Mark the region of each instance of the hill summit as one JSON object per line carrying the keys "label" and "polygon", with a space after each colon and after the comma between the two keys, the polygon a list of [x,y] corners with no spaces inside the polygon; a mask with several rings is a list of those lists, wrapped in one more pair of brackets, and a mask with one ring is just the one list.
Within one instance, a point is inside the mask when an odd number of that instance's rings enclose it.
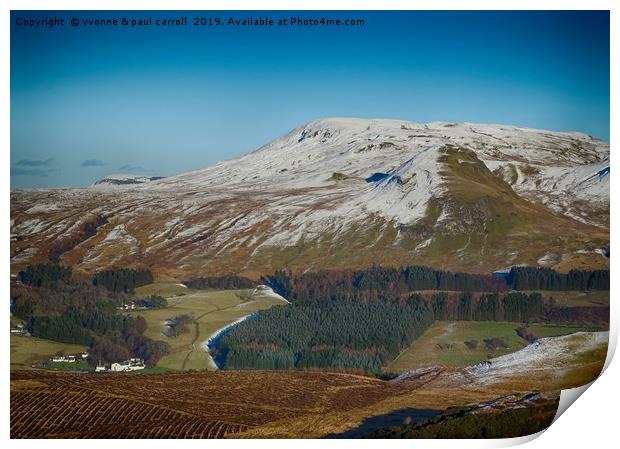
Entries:
{"label": "hill summit", "polygon": [[[54,245],[64,244],[61,259],[89,271],[108,265],[145,265],[173,276],[203,273],[241,273],[258,275],[276,269],[355,268],[374,264],[397,265],[416,263],[463,271],[489,271],[520,264],[549,266],[561,270],[577,267],[606,267],[609,261],[600,254],[609,241],[609,145],[586,134],[543,131],[512,126],[438,122],[423,124],[397,120],[331,118],[312,121],[244,156],[190,172],[137,185],[115,184],[114,194],[102,189],[74,189],[12,192],[12,264],[16,266],[33,261],[46,260]],[[97,223],[95,234],[80,235],[80,229],[88,222]]]}

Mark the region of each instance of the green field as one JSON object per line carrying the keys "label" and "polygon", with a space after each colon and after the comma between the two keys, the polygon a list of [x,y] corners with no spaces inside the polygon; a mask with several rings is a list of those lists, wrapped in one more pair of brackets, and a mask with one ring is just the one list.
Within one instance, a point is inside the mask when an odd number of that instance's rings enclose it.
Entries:
{"label": "green field", "polygon": [[[520,350],[529,344],[526,340],[518,336],[516,330],[523,324],[510,322],[472,321],[461,321],[455,322],[437,321],[426,332],[406,349],[392,362],[386,367],[385,372],[398,373],[403,372],[411,369],[439,365],[449,367],[462,367],[472,365],[496,357]],[[538,338],[565,335],[580,331],[594,330],[588,327],[535,324],[527,327],[528,331]],[[489,349],[483,340],[492,338],[501,339],[505,346],[493,349]],[[476,348],[469,348],[465,345],[466,341],[475,341]]]}
{"label": "green field", "polygon": [[31,368],[32,364],[49,360],[52,356],[61,351],[67,354],[80,353],[85,352],[87,348],[83,346],[61,343],[43,339],[12,334],[10,337],[10,365],[11,369],[26,369]]}
{"label": "green field", "polygon": [[[167,298],[169,306],[163,309],[132,311],[133,315],[141,315],[147,320],[148,328],[145,334],[152,339],[165,341],[171,346],[172,352],[160,360],[157,366],[175,370],[193,370],[211,369],[208,355],[202,350],[201,345],[213,333],[219,329],[244,316],[257,311],[267,309],[275,305],[285,304],[282,300],[267,296],[259,296],[249,297],[251,290],[201,290],[184,288],[174,284],[153,284],[136,289],[136,296],[143,296],[153,294],[158,294]],[[175,337],[169,337],[164,334],[166,320],[184,314],[190,315],[194,320],[188,327],[190,331]]]}
{"label": "green field", "polygon": [[527,333],[531,334],[535,338],[555,337],[584,331],[589,332],[605,331],[607,329],[600,326],[594,326],[562,325],[530,324],[525,327]]}
{"label": "green field", "polygon": [[143,286],[136,288],[135,291],[134,296],[139,297],[143,297],[153,295],[158,295],[166,298],[173,297],[179,295],[183,295],[196,290],[191,290],[177,283],[154,283]]}

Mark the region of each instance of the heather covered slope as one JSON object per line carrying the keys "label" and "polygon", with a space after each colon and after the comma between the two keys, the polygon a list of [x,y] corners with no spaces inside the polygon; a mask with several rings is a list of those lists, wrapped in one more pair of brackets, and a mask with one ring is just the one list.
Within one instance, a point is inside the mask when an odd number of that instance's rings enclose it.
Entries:
{"label": "heather covered slope", "polygon": [[187,173],[141,184],[75,189],[13,191],[11,195],[11,260],[14,271],[31,262],[53,259],[89,272],[110,265],[148,266],[163,277],[180,279],[199,274],[227,274],[233,272],[256,276],[284,267],[301,270],[323,268],[357,268],[378,264],[397,266],[418,263],[442,268],[484,272],[518,264],[541,265],[566,270],[572,268],[607,268],[608,260],[600,253],[609,243],[609,145],[580,133],[559,133],[505,126],[439,123],[422,124],[393,120],[325,119],[311,122],[245,156]]}

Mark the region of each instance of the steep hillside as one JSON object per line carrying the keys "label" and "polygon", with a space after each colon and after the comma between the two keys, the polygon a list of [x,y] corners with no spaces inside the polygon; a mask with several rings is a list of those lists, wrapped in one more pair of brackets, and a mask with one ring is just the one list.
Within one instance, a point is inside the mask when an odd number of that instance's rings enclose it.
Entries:
{"label": "steep hillside", "polygon": [[[243,157],[198,170],[138,185],[114,184],[114,188],[13,191],[11,197],[11,259],[14,270],[27,263],[55,258],[88,271],[109,265],[147,265],[164,277],[177,278],[192,274],[227,273],[262,274],[284,266],[294,269],[363,267],[374,264],[397,265],[417,263],[468,271],[490,271],[518,264],[543,265],[562,269],[609,266],[601,252],[609,243],[609,145],[580,133],[559,133],[505,126],[440,123],[421,124],[392,120],[326,119],[311,122]],[[93,223],[85,234],[84,222]]]}

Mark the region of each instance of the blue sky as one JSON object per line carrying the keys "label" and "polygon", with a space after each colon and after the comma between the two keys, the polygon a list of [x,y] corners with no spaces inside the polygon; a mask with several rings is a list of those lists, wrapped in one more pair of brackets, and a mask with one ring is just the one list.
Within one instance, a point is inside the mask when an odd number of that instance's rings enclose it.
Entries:
{"label": "blue sky", "polygon": [[[513,124],[555,130],[580,131],[609,140],[609,16],[607,12],[314,12],[304,14],[280,12],[155,12],[13,12],[11,29],[11,188],[85,186],[108,174],[118,172],[166,176],[201,167],[246,153],[310,120],[330,116],[393,118],[425,122],[434,120]],[[311,27],[225,27],[145,28],[141,29],[82,27],[27,28],[15,25],[16,18],[42,18],[55,16],[67,19],[93,17],[136,17],[217,16],[223,18],[267,15],[274,18],[295,16],[365,18],[366,26],[333,28]]]}

